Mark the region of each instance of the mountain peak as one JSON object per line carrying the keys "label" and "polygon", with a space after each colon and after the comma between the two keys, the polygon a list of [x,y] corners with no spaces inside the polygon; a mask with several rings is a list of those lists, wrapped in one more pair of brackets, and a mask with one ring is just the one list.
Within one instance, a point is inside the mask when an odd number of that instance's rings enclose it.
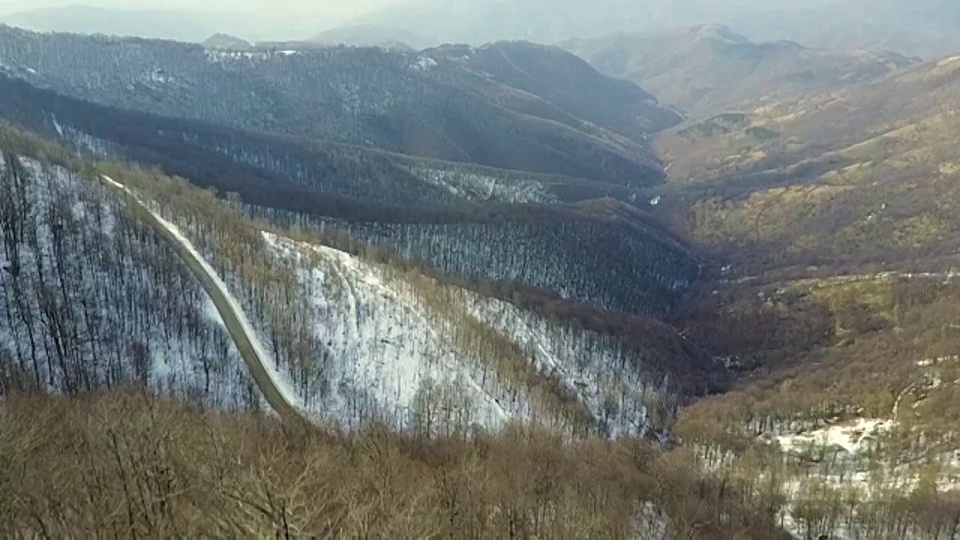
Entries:
{"label": "mountain peak", "polygon": [[730,43],[749,43],[749,40],[744,36],[733,31],[727,26],[719,24],[709,24],[695,27],[689,33],[694,40],[718,40]]}
{"label": "mountain peak", "polygon": [[248,49],[252,47],[252,43],[237,37],[223,33],[216,33],[203,42],[203,46],[208,49],[224,49],[237,50]]}
{"label": "mountain peak", "polygon": [[366,47],[380,47],[386,49],[406,50],[410,51],[420,49],[426,46],[427,42],[422,38],[410,32],[373,24],[361,24],[350,26],[340,27],[325,31],[311,37],[308,41],[324,45],[342,45]]}

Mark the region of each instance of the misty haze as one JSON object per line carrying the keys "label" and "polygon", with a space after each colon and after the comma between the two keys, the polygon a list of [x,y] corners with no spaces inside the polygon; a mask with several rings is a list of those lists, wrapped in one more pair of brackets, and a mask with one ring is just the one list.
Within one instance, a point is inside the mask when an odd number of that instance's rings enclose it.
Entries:
{"label": "misty haze", "polygon": [[960,17],[960,5],[944,0],[603,0],[594,3],[569,0],[326,0],[319,2],[300,0],[236,0],[216,3],[216,10],[196,3],[143,0],[103,1],[88,5],[48,0],[43,3],[10,0],[0,3],[0,21],[33,30],[72,32],[173,39],[200,42],[216,33],[232,34],[248,41],[314,41],[360,45],[401,42],[416,49],[451,42],[477,45],[502,39],[521,39],[550,44],[576,38],[594,38],[617,33],[660,34],[704,24],[723,24],[755,41],[792,40],[813,48],[860,48],[890,50],[909,55],[933,57],[954,51],[960,43],[956,30]]}
{"label": "misty haze", "polygon": [[960,6],[949,0],[335,0],[115,1],[0,0],[0,538],[410,538],[960,540]]}

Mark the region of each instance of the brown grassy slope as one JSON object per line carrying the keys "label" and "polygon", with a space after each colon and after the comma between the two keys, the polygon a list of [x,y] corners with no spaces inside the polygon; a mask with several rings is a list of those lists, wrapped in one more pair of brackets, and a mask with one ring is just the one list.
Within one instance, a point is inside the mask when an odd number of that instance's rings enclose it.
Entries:
{"label": "brown grassy slope", "polygon": [[904,390],[920,403],[903,419],[919,426],[910,436],[944,440],[957,430],[955,406],[933,407],[947,404],[958,388],[945,369],[920,369],[919,362],[957,355],[957,254],[960,249],[960,223],[955,219],[960,196],[955,134],[960,126],[960,60],[948,59],[915,67],[873,82],[753,108],[741,117],[728,115],[686,125],[662,137],[658,144],[663,155],[673,163],[661,211],[672,212],[674,225],[715,258],[712,276],[677,315],[677,325],[717,354],[729,355],[745,376],[732,393],[705,400],[684,414],[681,424],[750,431],[771,429],[772,422],[802,420],[817,423],[853,416],[890,417],[894,403]]}
{"label": "brown grassy slope", "polygon": [[732,255],[733,272],[741,276],[790,267],[819,267],[880,270],[888,267],[933,269],[948,267],[960,246],[960,235],[954,213],[960,201],[960,165],[955,152],[957,130],[960,125],[960,60],[948,59],[915,67],[874,82],[754,108],[740,118],[715,118],[665,134],[658,143],[661,154],[671,162],[667,204],[673,204],[676,225],[705,247]]}
{"label": "brown grassy slope", "polygon": [[[756,475],[784,479],[781,492],[804,537],[847,535],[853,527],[862,538],[934,538],[955,535],[958,515],[955,453],[960,446],[960,361],[958,357],[960,305],[958,202],[956,155],[957,108],[960,104],[960,62],[949,60],[917,66],[874,82],[749,108],[744,114],[725,114],[680,126],[657,142],[662,154],[670,163],[670,181],[657,211],[713,260],[706,278],[676,314],[674,323],[682,333],[727,361],[740,377],[726,393],[701,399],[681,413],[674,432],[710,462],[728,468],[753,467]],[[856,424],[859,419],[876,419],[883,427],[878,434],[860,433],[873,441],[852,452],[815,435],[809,448],[780,453],[776,437]],[[775,455],[760,463],[756,455]]]}

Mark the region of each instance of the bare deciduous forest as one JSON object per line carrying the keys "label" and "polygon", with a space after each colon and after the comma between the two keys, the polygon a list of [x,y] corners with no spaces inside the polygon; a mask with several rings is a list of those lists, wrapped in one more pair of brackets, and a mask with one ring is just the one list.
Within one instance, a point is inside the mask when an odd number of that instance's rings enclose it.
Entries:
{"label": "bare deciduous forest", "polygon": [[407,439],[378,426],[350,435],[288,430],[272,419],[201,411],[135,392],[115,392],[72,399],[41,397],[9,399],[0,411],[4,473],[0,475],[0,530],[5,535],[63,536],[81,530],[96,535],[184,537],[233,536],[412,538],[438,537],[667,538],[779,538],[774,522],[737,483],[719,482],[697,473],[691,456],[683,451],[665,454],[641,440],[565,442],[545,431],[508,428],[500,436],[463,439]]}
{"label": "bare deciduous forest", "polygon": [[[592,59],[593,66],[561,49],[514,41],[427,49],[246,45],[223,49],[135,38],[33,33],[0,25],[0,136],[0,536],[435,538],[754,538],[942,540],[960,538],[960,309],[955,138],[960,67],[956,57],[924,62],[890,53],[815,50],[784,42],[756,43],[716,26],[661,38],[625,37],[566,43]],[[650,81],[694,111],[688,118],[628,81],[603,76],[595,67]],[[664,46],[683,53],[662,58]]]}

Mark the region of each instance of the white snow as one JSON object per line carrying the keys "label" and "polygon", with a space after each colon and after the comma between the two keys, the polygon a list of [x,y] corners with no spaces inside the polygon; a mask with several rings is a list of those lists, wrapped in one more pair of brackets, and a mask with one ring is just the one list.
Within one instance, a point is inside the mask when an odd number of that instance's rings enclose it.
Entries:
{"label": "white snow", "polygon": [[935,358],[929,358],[921,360],[915,362],[915,365],[919,367],[929,367],[940,364],[950,362],[957,363],[955,362],[960,362],[960,355],[950,355],[948,356],[942,356]]}
{"label": "white snow", "polygon": [[937,62],[936,67],[944,67],[960,62],[960,56],[952,56],[943,59]]}
{"label": "white snow", "polygon": [[[0,350],[11,355],[23,355],[23,344],[31,332],[38,342],[37,361],[49,365],[57,352],[49,346],[53,337],[37,315],[42,310],[35,293],[49,277],[55,259],[51,219],[66,209],[71,227],[59,245],[66,251],[69,278],[61,294],[70,301],[71,320],[80,334],[88,337],[74,351],[93,387],[137,381],[144,382],[153,393],[199,401],[211,407],[238,408],[256,406],[247,390],[251,381],[230,338],[207,319],[187,331],[175,323],[176,318],[202,316],[202,289],[192,280],[184,283],[185,272],[158,271],[155,255],[164,249],[130,234],[132,223],[120,210],[115,197],[104,196],[105,187],[67,169],[21,156],[21,161],[29,173],[27,194],[32,208],[28,217],[37,240],[20,243],[21,271],[16,276],[0,271],[0,304],[11,301],[12,279],[19,282],[25,301],[17,304],[17,314],[0,309]],[[68,374],[52,369],[40,384],[52,392],[68,390]],[[146,353],[145,363],[133,360],[131,352]]]}
{"label": "white snow", "polygon": [[154,70],[147,75],[147,77],[150,81],[164,84],[172,82],[176,79],[165,74],[164,74],[162,70]]}
{"label": "white snow", "polygon": [[[444,292],[430,292],[433,305],[410,280],[427,279],[422,276],[413,278],[328,247],[306,244],[264,232],[265,241],[283,261],[295,260],[311,315],[306,324],[314,326],[317,338],[324,343],[327,357],[322,367],[328,391],[309,390],[304,398],[311,412],[328,415],[350,428],[363,421],[356,410],[358,399],[396,421],[401,428],[417,407],[417,394],[428,384],[451,385],[470,410],[471,423],[492,431],[510,420],[527,421],[535,418],[528,387],[505,381],[457,338],[464,325],[479,324],[494,332],[504,342],[516,345],[520,354],[537,372],[552,376],[569,395],[575,395],[609,436],[650,434],[649,403],[657,402],[668,381],[650,380],[641,355],[611,338],[553,321],[513,305],[452,286],[433,283]],[[550,426],[557,419],[539,417],[537,422]],[[436,294],[447,310],[436,311]]]}
{"label": "white snow", "polygon": [[214,63],[218,63],[231,60],[267,60],[271,57],[270,53],[260,51],[256,52],[248,51],[226,51],[206,50],[205,53],[208,61]]}
{"label": "white snow", "polygon": [[426,72],[430,70],[438,65],[437,61],[431,57],[424,55],[420,55],[417,60],[411,67],[414,70],[422,72]]}
{"label": "white snow", "polygon": [[418,405],[418,396],[427,389],[437,387],[447,399],[456,399],[467,424],[495,430],[510,420],[529,417],[530,405],[524,400],[511,400],[508,393],[484,375],[477,359],[458,349],[449,329],[440,324],[414,292],[398,285],[384,270],[348,254],[328,247],[300,243],[268,233],[263,233],[264,240],[282,259],[298,261],[305,297],[308,302],[315,334],[327,347],[322,373],[327,380],[326,391],[319,390],[306,397],[306,405],[312,413],[335,420],[348,427],[357,427],[371,417],[371,411],[402,429],[409,426]]}
{"label": "white snow", "polygon": [[64,131],[62,127],[57,120],[55,115],[51,115],[53,124],[54,124],[55,129],[60,137],[62,138],[64,135]]}
{"label": "white snow", "polygon": [[253,328],[239,302],[216,271],[198,251],[189,239],[185,237],[177,226],[165,219],[152,209],[124,185],[103,174],[104,180],[127,193],[150,213],[176,240],[183,247],[198,261],[204,271],[212,280],[219,291],[225,298],[241,325],[243,331],[253,347],[258,360],[287,404],[299,410],[304,410],[304,406],[286,376],[277,369],[276,363],[263,345],[257,333]]}
{"label": "white snow", "polygon": [[806,449],[813,445],[834,446],[842,448],[850,454],[859,454],[868,448],[871,442],[878,436],[890,430],[894,425],[893,420],[881,420],[860,418],[855,421],[833,425],[803,433],[797,434],[782,435],[776,438],[781,448],[787,452]]}
{"label": "white snow", "polygon": [[443,189],[458,197],[474,201],[521,203],[553,203],[559,200],[541,180],[521,178],[502,178],[490,175],[468,173],[423,167],[411,167],[407,170],[425,182]]}

